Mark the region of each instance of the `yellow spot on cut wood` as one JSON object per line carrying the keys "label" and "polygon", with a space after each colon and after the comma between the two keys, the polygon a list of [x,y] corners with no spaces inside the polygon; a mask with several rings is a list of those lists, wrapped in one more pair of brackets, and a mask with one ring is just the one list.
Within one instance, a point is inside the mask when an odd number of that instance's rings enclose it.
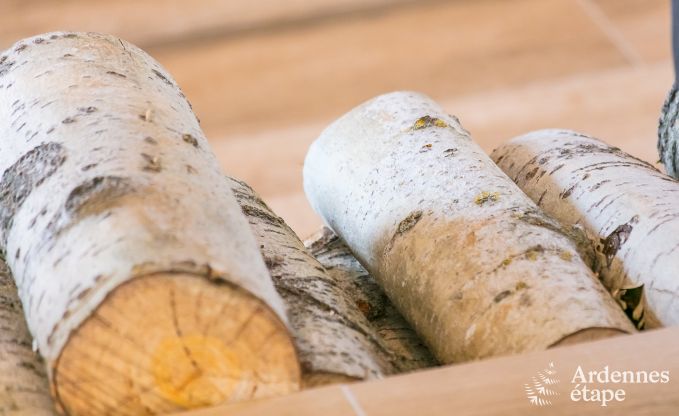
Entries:
{"label": "yellow spot on cut wood", "polygon": [[[138,263],[130,275],[145,275],[130,280],[113,291],[91,317],[72,333],[53,370],[54,394],[63,410],[61,414],[78,415],[92,415],[94,409],[110,409],[116,415],[168,414],[194,407],[288,394],[297,390],[300,383],[300,369],[288,331],[277,316],[257,298],[243,290],[227,284],[215,284],[216,278],[209,278],[211,271],[205,270],[198,273],[153,273],[155,265],[151,263]],[[87,380],[86,387],[70,380]]]}
{"label": "yellow spot on cut wood", "polygon": [[511,258],[507,257],[509,258],[504,259],[501,264],[505,267],[511,264],[512,262],[512,258]]}
{"label": "yellow spot on cut wood", "polygon": [[522,281],[518,281],[515,286],[515,290],[518,291],[524,289],[525,289],[529,286],[524,282]]}
{"label": "yellow spot on cut wood", "polygon": [[438,118],[429,116],[430,115],[426,115],[416,120],[412,127],[412,130],[416,130],[423,129],[429,127],[434,127],[445,128],[449,125],[444,121]]}
{"label": "yellow spot on cut wood", "polygon": [[241,371],[235,354],[219,338],[194,335],[165,339],[160,343],[152,357],[152,371],[158,390],[163,397],[180,406],[188,408],[218,404],[225,401],[237,386]]}
{"label": "yellow spot on cut wood", "polygon": [[474,202],[478,205],[482,205],[488,202],[494,202],[498,201],[500,197],[499,192],[491,192],[483,191],[475,197]]}
{"label": "yellow spot on cut wood", "polygon": [[559,255],[560,258],[566,261],[571,261],[573,257],[572,253],[571,253],[567,251],[561,251]]}
{"label": "yellow spot on cut wood", "polygon": [[538,257],[538,251],[533,250],[526,252],[526,258],[530,261],[536,261]]}

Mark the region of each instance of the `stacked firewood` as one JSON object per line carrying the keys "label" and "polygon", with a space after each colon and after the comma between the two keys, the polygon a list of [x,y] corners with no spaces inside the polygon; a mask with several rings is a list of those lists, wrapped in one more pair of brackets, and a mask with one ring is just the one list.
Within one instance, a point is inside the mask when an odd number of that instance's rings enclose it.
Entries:
{"label": "stacked firewood", "polygon": [[[679,208],[676,203],[679,183],[647,163],[601,141],[571,131],[545,130],[515,138],[487,157],[456,118],[421,93],[399,92],[379,96],[357,107],[330,125],[310,147],[304,166],[304,187],[310,202],[327,225],[304,243],[246,183],[223,175],[186,97],[171,76],[153,59],[130,43],[108,35],[58,32],[22,40],[0,55],[0,249],[5,260],[0,266],[0,414],[138,415],[159,413],[279,395],[314,386],[374,379],[433,366],[531,351],[634,332],[641,328],[678,324]],[[662,114],[660,150],[669,172],[677,175],[677,101],[672,93]]]}

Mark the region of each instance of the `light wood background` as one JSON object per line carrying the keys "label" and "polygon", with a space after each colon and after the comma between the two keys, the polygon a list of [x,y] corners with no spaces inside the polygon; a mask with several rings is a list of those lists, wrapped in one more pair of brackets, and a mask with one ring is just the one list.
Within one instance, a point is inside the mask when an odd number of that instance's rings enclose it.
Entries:
{"label": "light wood background", "polygon": [[659,110],[673,79],[669,35],[669,0],[192,0],[0,0],[0,49],[23,37],[56,29],[110,32],[145,48],[168,68],[188,95],[226,172],[249,182],[303,237],[321,224],[302,195],[301,169],[307,146],[328,123],[364,100],[381,93],[401,89],[421,90],[444,104],[488,151],[511,137],[534,128],[559,127],[581,130],[616,144],[648,161],[656,162],[655,137]]}

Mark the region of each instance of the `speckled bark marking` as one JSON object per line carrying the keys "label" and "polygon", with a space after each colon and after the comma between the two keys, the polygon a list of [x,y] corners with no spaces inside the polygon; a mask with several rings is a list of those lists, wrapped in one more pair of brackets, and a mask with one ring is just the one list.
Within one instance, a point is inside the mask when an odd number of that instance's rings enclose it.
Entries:
{"label": "speckled bark marking", "polygon": [[423,212],[419,210],[411,213],[405,219],[400,222],[397,228],[397,234],[399,235],[404,233],[411,229],[415,226],[422,216]]}
{"label": "speckled bark marking", "polygon": [[2,252],[4,252],[7,239],[7,234],[12,226],[13,218],[33,189],[39,186],[57,170],[66,160],[66,151],[60,143],[48,142],[32,149],[21,157],[5,171],[0,182],[0,231],[2,235]]}
{"label": "speckled bark marking", "polygon": [[606,257],[607,263],[607,267],[611,267],[612,262],[616,254],[621,247],[628,239],[633,230],[633,225],[638,222],[638,216],[634,216],[629,222],[620,225],[604,239],[602,240],[603,248],[602,252]]}
{"label": "speckled bark marking", "polygon": [[51,234],[50,238],[54,238],[66,229],[67,229],[69,224],[77,224],[78,220],[85,217],[99,214],[115,206],[120,198],[134,191],[133,187],[130,180],[126,178],[114,176],[98,176],[85,181],[73,189],[67,197],[62,209],[56,213],[47,226],[47,231]]}
{"label": "speckled bark marking", "polygon": [[[676,180],[661,173],[652,165],[600,140],[567,130],[541,130],[517,137],[493,152],[493,157],[506,174],[518,178],[517,184],[547,212],[564,223],[581,228],[590,245],[577,238],[578,250],[583,257],[594,260],[591,266],[637,328],[676,324],[679,317],[676,286],[676,271],[678,267],[675,254],[679,249],[676,239],[679,215],[674,199],[679,192]],[[675,120],[677,112],[677,97],[674,88],[666,101],[660,124],[659,150],[662,157],[674,154],[672,147],[676,144]],[[535,169],[537,165],[550,172],[542,181],[540,176],[532,179],[524,174]],[[666,169],[671,173],[675,167],[675,156],[664,158]]]}
{"label": "speckled bark marking", "polygon": [[198,147],[198,143],[197,139],[190,134],[183,134],[182,136],[182,140],[187,143],[193,146],[194,147]]}

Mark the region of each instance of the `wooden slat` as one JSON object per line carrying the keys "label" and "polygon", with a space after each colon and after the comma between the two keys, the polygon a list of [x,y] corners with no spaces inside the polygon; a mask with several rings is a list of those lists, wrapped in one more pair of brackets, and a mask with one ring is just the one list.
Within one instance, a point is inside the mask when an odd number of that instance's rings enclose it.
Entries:
{"label": "wooden slat", "polygon": [[420,90],[439,99],[541,80],[545,80],[627,64],[624,57],[575,2],[568,0],[517,0],[509,2],[501,0],[479,0],[424,3],[354,18],[329,21],[321,25],[309,25],[255,34],[243,38],[216,40],[189,48],[171,47],[150,50],[173,74],[192,102],[209,137],[282,128],[329,118],[374,95],[396,89]]}
{"label": "wooden slat", "polygon": [[646,63],[668,60],[671,56],[670,37],[670,1],[666,0],[588,0],[601,8],[601,9],[629,43],[641,56]]}
{"label": "wooden slat", "polygon": [[108,0],[61,0],[57,1],[37,0],[3,0],[0,4],[0,49],[4,49],[19,39],[48,31],[59,30],[95,31],[114,34],[143,47],[211,36],[229,35],[272,26],[289,24],[324,17],[355,13],[410,1],[410,0],[261,0],[254,1],[238,0]]}
{"label": "wooden slat", "polygon": [[[185,413],[181,415],[190,416],[277,414],[282,415],[351,415],[364,416],[387,415],[392,416],[409,415],[448,416],[452,414],[497,415],[543,415],[548,414],[571,415],[676,415],[679,408],[679,328],[664,329],[528,354],[486,360],[480,362],[457,365],[369,382],[354,384],[342,387],[335,386],[267,400]],[[570,393],[575,386],[571,381],[579,365],[585,371],[603,371],[606,365],[610,371],[670,371],[670,383],[644,384],[599,383],[589,384],[589,388],[625,389],[625,401],[609,403],[605,408],[596,403],[574,402],[570,399]],[[560,394],[551,398],[552,405],[541,407],[530,405],[523,386],[550,363],[554,363],[559,383],[548,386]]]}
{"label": "wooden slat", "polygon": [[199,410],[184,414],[174,414],[178,416],[223,416],[227,415],[252,416],[274,415],[279,416],[300,416],[304,415],[325,416],[335,416],[354,415],[354,410],[344,396],[341,387],[336,385],[329,387],[305,391],[297,395],[294,404],[289,403],[289,398],[281,398],[255,403],[240,403],[228,406],[224,409],[220,408]]}
{"label": "wooden slat", "polygon": [[672,64],[668,60],[639,68],[621,68],[585,74],[551,83],[542,82],[520,88],[493,91],[468,97],[461,97],[444,101],[445,108],[456,112],[485,150],[490,151],[511,137],[537,129],[558,127],[581,131],[600,138],[622,148],[626,151],[652,163],[658,160],[656,147],[657,135],[657,122],[664,99],[673,82]]}

